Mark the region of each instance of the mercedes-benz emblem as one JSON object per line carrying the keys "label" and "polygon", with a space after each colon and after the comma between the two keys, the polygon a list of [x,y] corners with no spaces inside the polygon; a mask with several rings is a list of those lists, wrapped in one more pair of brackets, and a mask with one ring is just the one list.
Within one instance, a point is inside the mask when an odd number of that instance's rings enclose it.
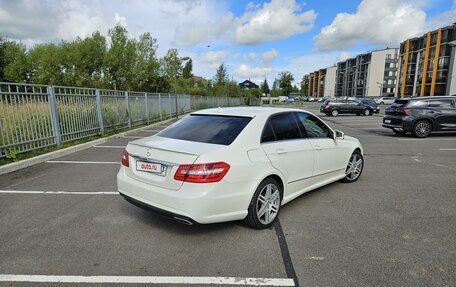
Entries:
{"label": "mercedes-benz emblem", "polygon": [[152,154],[150,149],[149,148],[146,152],[146,154],[149,158],[151,155]]}

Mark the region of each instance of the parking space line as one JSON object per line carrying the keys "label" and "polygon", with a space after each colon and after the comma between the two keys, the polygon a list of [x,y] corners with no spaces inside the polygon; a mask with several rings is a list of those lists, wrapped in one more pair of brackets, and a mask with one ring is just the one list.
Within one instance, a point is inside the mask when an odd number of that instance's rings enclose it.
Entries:
{"label": "parking space line", "polygon": [[72,192],[68,191],[29,191],[9,190],[0,190],[0,194],[62,194],[83,195],[117,195],[120,193],[116,191],[85,191],[87,192],[76,191]]}
{"label": "parking space line", "polygon": [[52,161],[46,161],[46,163],[54,163],[71,164],[120,164],[120,162],[105,162],[87,161],[56,161],[50,160]]}
{"label": "parking space line", "polygon": [[208,277],[186,276],[86,276],[52,275],[26,275],[0,274],[0,282],[23,282],[46,283],[66,283],[81,284],[86,283],[99,284],[188,284],[224,285],[263,286],[295,286],[293,279],[285,278],[253,278],[231,277]]}
{"label": "parking space line", "polygon": [[440,138],[440,139],[427,138],[423,139],[417,138],[415,139],[397,139],[400,141],[456,141],[456,138],[452,139],[444,139]]}
{"label": "parking space line", "polygon": [[441,148],[438,150],[443,151],[456,151],[456,148]]}
{"label": "parking space line", "polygon": [[127,146],[105,146],[100,145],[96,146],[93,147],[97,148],[124,148]]}

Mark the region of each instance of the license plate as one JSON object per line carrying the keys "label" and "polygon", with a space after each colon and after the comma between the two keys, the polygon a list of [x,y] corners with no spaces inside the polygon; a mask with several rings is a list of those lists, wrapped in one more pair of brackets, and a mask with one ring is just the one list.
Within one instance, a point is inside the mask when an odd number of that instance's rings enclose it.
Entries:
{"label": "license plate", "polygon": [[391,123],[391,120],[390,119],[386,119],[385,118],[384,123]]}
{"label": "license plate", "polygon": [[155,174],[164,175],[166,171],[166,166],[162,165],[162,164],[146,162],[137,161],[136,166],[136,170],[139,171],[154,173]]}

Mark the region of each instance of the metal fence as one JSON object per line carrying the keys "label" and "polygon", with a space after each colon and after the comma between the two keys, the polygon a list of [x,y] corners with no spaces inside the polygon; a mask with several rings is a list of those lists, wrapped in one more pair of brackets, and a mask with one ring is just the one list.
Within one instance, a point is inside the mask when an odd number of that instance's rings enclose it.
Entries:
{"label": "metal fence", "polygon": [[0,158],[15,154],[34,150],[96,135],[103,134],[107,131],[111,131],[166,119],[176,115],[176,108],[179,114],[187,113],[193,110],[213,107],[236,106],[244,104],[244,99],[240,98],[196,96],[190,95],[177,95],[177,107],[174,94],[121,91],[73,87],[38,85],[0,82]]}

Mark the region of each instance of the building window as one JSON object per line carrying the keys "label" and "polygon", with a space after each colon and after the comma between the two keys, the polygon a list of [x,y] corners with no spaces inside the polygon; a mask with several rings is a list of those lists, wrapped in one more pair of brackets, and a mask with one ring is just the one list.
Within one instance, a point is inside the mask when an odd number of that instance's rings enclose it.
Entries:
{"label": "building window", "polygon": [[386,59],[391,59],[391,54],[386,54]]}

